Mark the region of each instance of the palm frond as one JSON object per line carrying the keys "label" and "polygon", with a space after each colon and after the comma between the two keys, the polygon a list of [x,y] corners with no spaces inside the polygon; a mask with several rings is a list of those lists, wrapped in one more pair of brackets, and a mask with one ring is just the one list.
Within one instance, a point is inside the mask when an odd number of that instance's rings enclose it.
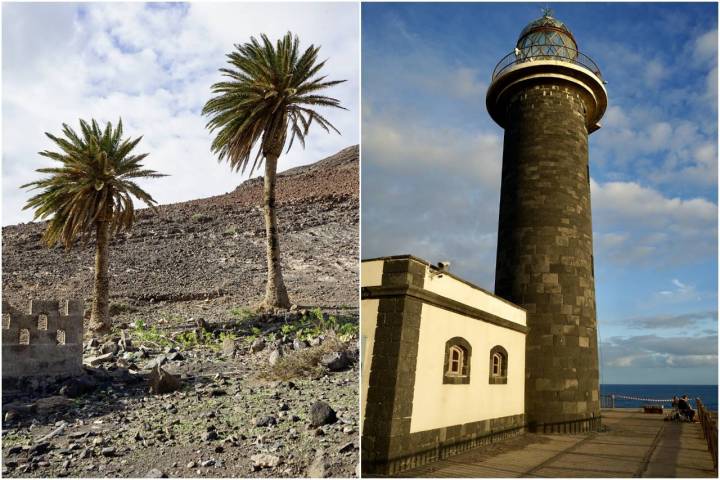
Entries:
{"label": "palm frond", "polygon": [[155,200],[130,179],[161,177],[165,175],[144,168],[141,162],[148,154],[130,155],[142,138],[122,139],[123,129],[121,118],[114,129],[110,121],[103,128],[93,119],[89,122],[80,119],[80,135],[65,123],[62,127],[63,137],[46,133],[56,146],[58,151],[43,150],[40,155],[61,163],[60,167],[40,168],[37,172],[48,176],[21,186],[22,189],[42,190],[26,202],[24,209],[34,209],[34,219],[50,219],[42,239],[50,246],[61,241],[67,249],[77,240],[87,240],[95,230],[98,221],[110,222],[111,232],[116,233],[132,226],[135,211],[131,195],[154,209],[156,205]]}
{"label": "palm frond", "polygon": [[318,76],[326,61],[318,61],[319,47],[311,45],[301,53],[299,38],[288,32],[274,43],[264,34],[254,37],[244,44],[237,44],[234,51],[226,55],[228,65],[220,70],[224,80],[211,86],[212,96],[202,108],[202,115],[209,117],[206,127],[215,135],[211,145],[211,151],[218,156],[219,161],[228,161],[232,169],[244,172],[249,166],[251,174],[268,154],[277,155],[281,153],[288,138],[287,152],[297,139],[304,149],[306,137],[313,121],[325,130],[340,133],[330,122],[311,107],[343,108],[339,100],[315,93],[345,82],[341,80],[326,81],[324,76]]}

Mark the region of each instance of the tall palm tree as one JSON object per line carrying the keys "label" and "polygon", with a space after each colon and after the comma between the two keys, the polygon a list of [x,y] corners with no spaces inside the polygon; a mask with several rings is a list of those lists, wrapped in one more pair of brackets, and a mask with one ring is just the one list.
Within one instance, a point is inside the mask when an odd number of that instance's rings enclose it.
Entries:
{"label": "tall palm tree", "polygon": [[[275,203],[275,190],[277,163],[289,136],[288,152],[296,137],[303,147],[310,127],[314,122],[326,131],[340,132],[312,107],[330,107],[343,108],[337,99],[317,94],[322,90],[345,81],[325,81],[326,76],[318,76],[326,61],[318,61],[319,48],[312,45],[301,53],[298,38],[289,32],[274,44],[263,33],[260,42],[253,36],[247,44],[235,45],[236,50],[227,55],[230,67],[219,69],[227,79],[212,86],[213,97],[205,105],[202,113],[211,117],[206,127],[216,134],[211,148],[220,161],[227,160],[233,170],[244,172],[251,163],[250,174],[265,161],[263,202],[266,227],[268,273],[265,297],[260,309],[288,308],[290,303],[282,275]],[[258,152],[252,154],[256,146]]]}
{"label": "tall palm tree", "polygon": [[61,163],[59,167],[37,169],[39,173],[50,174],[45,178],[24,185],[20,188],[43,189],[40,193],[29,199],[24,209],[35,208],[34,219],[44,219],[52,215],[42,239],[49,247],[61,242],[68,250],[77,238],[86,241],[95,232],[96,246],[94,282],[90,327],[94,332],[106,332],[110,330],[109,306],[108,245],[111,236],[121,231],[130,229],[136,216],[131,195],[155,210],[156,201],[135,183],[132,179],[166,176],[144,168],[141,162],[148,154],[130,154],[142,138],[122,139],[123,129],[121,119],[115,129],[109,121],[103,131],[94,119],[89,123],[80,119],[81,135],[63,123],[64,138],[45,133],[59,148],[59,152],[45,150],[38,154]]}

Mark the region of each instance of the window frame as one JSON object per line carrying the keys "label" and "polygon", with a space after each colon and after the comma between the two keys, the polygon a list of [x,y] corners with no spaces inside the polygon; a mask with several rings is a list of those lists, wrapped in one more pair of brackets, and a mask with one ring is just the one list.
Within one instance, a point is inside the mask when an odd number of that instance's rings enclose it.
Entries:
{"label": "window frame", "polygon": [[[506,349],[500,345],[497,345],[490,350],[489,363],[489,384],[507,384],[508,358],[508,354]],[[496,374],[495,363],[495,358],[500,358],[500,372]]]}
{"label": "window frame", "polygon": [[[463,337],[454,337],[446,341],[445,346],[443,374],[443,384],[452,384],[454,385],[470,383],[470,372],[472,349],[471,345]],[[457,353],[457,361],[453,357],[453,353]],[[457,363],[457,368],[453,368],[453,363]]]}

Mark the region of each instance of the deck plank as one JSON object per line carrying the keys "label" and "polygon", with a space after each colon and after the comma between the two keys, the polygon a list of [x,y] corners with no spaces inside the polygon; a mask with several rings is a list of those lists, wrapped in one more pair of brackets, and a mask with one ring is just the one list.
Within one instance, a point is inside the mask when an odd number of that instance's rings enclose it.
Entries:
{"label": "deck plank", "polygon": [[566,477],[617,478],[637,476],[656,478],[680,477],[705,478],[716,478],[710,454],[699,424],[665,422],[662,415],[645,414],[639,411],[630,409],[603,410],[604,431],[578,435],[552,435],[530,434],[488,446],[476,448],[437,462],[404,472],[402,477],[449,478],[515,478],[519,477],[550,478]]}

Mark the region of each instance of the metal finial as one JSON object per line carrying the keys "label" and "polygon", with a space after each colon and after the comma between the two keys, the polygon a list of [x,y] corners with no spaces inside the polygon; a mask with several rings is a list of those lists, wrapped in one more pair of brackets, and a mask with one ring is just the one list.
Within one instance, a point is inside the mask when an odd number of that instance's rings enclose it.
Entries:
{"label": "metal finial", "polygon": [[553,11],[552,9],[548,7],[544,7],[543,9],[542,7],[543,16],[546,17],[552,17]]}

